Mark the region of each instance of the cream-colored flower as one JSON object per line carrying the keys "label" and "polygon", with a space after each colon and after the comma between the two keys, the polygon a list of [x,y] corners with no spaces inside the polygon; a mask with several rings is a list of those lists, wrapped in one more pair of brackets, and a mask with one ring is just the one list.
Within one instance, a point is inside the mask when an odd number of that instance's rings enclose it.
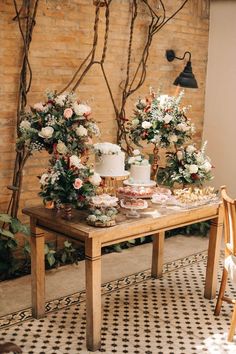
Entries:
{"label": "cream-colored flower", "polygon": [[189,130],[190,128],[191,127],[184,123],[179,123],[178,125],[177,123],[176,129],[179,131],[185,132]]}
{"label": "cream-colored flower", "polygon": [[86,128],[81,125],[80,126],[76,128],[76,135],[81,137],[83,136],[87,136],[88,134],[88,132]]}
{"label": "cream-colored flower", "polygon": [[41,185],[44,186],[48,184],[48,179],[49,177],[47,173],[46,173],[42,174],[42,175],[39,182],[40,182]]}
{"label": "cream-colored flower", "polygon": [[135,163],[135,157],[130,157],[128,160],[128,164],[132,164]]}
{"label": "cream-colored flower", "polygon": [[167,124],[173,119],[173,116],[169,115],[171,114],[166,114],[164,118],[163,117],[163,121]]}
{"label": "cream-colored flower", "polygon": [[186,149],[186,152],[190,154],[194,152],[195,150],[196,152],[196,148],[192,145],[188,145]]}
{"label": "cream-colored flower", "polygon": [[42,112],[46,110],[48,108],[44,106],[42,102],[40,102],[35,104],[34,105],[33,107],[36,111],[41,112]]}
{"label": "cream-colored flower", "polygon": [[55,98],[55,102],[60,106],[63,107],[65,103],[67,96],[66,94],[61,94],[63,95],[60,95]]}
{"label": "cream-colored flower", "polygon": [[79,168],[81,167],[81,162],[80,158],[76,155],[72,155],[72,157],[71,155],[69,159],[70,161],[70,166],[73,166]]}
{"label": "cream-colored flower", "polygon": [[20,129],[23,129],[28,130],[31,126],[30,122],[26,120],[23,120],[20,124]]}
{"label": "cream-colored flower", "polygon": [[53,135],[54,131],[53,127],[47,126],[49,127],[42,128],[40,132],[37,134],[41,137],[45,139],[50,139]]}
{"label": "cream-colored flower", "polygon": [[169,136],[168,139],[170,143],[174,143],[178,141],[178,139],[177,135],[173,134]]}
{"label": "cream-colored flower", "polygon": [[142,122],[142,128],[147,129],[148,129],[153,125],[149,122],[147,121],[143,121],[145,122]]}
{"label": "cream-colored flower", "polygon": [[188,169],[190,174],[194,174],[198,172],[198,166],[194,164],[190,164],[192,165],[188,165]]}
{"label": "cream-colored flower", "polygon": [[91,107],[85,104],[79,104],[75,102],[73,105],[73,108],[76,114],[76,115],[81,116],[86,116],[90,114],[91,114]]}
{"label": "cream-colored flower", "polygon": [[66,146],[63,142],[59,140],[56,148],[58,153],[61,154],[65,154],[69,151],[68,150]]}
{"label": "cream-colored flower", "polygon": [[212,166],[210,162],[209,161],[205,161],[203,165],[201,167],[206,173],[210,172],[212,168]]}
{"label": "cream-colored flower", "polygon": [[89,177],[89,181],[92,185],[97,186],[99,186],[102,180],[99,174],[95,172],[94,173],[93,175]]}
{"label": "cream-colored flower", "polygon": [[168,102],[169,96],[167,95],[160,95],[158,98],[159,103],[160,107],[160,108],[164,108],[165,107],[167,102]]}

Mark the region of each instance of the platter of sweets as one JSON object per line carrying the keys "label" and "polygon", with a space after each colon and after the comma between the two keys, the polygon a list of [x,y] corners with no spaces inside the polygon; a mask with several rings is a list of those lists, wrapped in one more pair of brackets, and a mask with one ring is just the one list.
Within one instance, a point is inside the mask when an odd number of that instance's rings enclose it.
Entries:
{"label": "platter of sweets", "polygon": [[114,196],[111,196],[107,194],[100,194],[102,195],[97,195],[92,197],[90,203],[93,206],[98,207],[102,207],[106,208],[113,207],[117,206],[118,200],[118,198]]}
{"label": "platter of sweets", "polygon": [[117,189],[117,193],[119,197],[124,198],[151,198],[155,190],[153,187],[149,187],[133,186],[123,186],[125,187],[120,187]]}
{"label": "platter of sweets", "polygon": [[174,197],[176,201],[176,205],[186,209],[191,208],[196,208],[199,206],[207,204],[214,203],[219,201],[217,194],[218,193],[214,191],[214,187],[196,188],[198,187],[189,187],[191,188],[177,189],[173,191]]}
{"label": "platter of sweets", "polygon": [[128,199],[122,199],[120,202],[121,207],[125,209],[129,209],[129,211],[126,215],[127,217],[132,218],[138,218],[140,217],[140,213],[139,215],[138,210],[144,209],[148,208],[148,204],[146,200],[134,198],[130,198]]}

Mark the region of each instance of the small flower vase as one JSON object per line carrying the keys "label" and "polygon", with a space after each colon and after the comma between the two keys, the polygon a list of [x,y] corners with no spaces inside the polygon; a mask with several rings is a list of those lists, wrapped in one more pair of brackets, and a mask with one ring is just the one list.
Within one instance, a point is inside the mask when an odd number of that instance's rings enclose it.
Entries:
{"label": "small flower vase", "polygon": [[70,203],[66,203],[64,204],[63,219],[68,220],[68,221],[72,219],[72,208]]}

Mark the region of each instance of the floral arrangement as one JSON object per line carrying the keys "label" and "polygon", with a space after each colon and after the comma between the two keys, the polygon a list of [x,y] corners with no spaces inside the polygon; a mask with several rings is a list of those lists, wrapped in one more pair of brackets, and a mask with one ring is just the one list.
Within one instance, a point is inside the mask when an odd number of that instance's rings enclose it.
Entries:
{"label": "floral arrangement", "polygon": [[129,157],[128,160],[128,165],[148,165],[149,163],[147,159],[145,159],[144,155],[142,155],[138,149],[134,149],[132,153],[133,153],[133,156]]}
{"label": "floral arrangement", "polygon": [[93,146],[95,153],[96,154],[100,156],[103,155],[110,155],[119,154],[121,150],[121,147],[115,144],[109,143],[110,142],[105,142],[103,143],[98,143],[93,145]]}
{"label": "floral arrangement", "polygon": [[46,202],[50,201],[55,203],[59,208],[62,204],[66,204],[68,203],[76,207],[82,207],[88,203],[91,196],[95,194],[96,188],[101,182],[101,177],[87,166],[83,165],[79,157],[75,155],[70,156],[65,156],[53,157],[50,161],[50,165],[48,169],[40,178],[41,190],[39,194],[43,199]]}
{"label": "floral arrangement", "polygon": [[102,227],[107,226],[111,226],[115,225],[115,220],[116,216],[118,213],[117,206],[118,198],[111,196],[107,194],[103,194],[101,195],[92,197],[90,203],[90,214],[87,218],[87,222],[95,226],[100,226]]}
{"label": "floral arrangement", "polygon": [[99,129],[95,122],[90,118],[91,112],[91,108],[86,104],[80,102],[76,96],[72,93],[57,95],[56,93],[48,92],[46,102],[37,103],[31,108],[31,112],[26,113],[22,118],[20,125],[20,131],[21,135],[17,142],[18,146],[25,144],[31,152],[45,149],[50,153],[54,152],[62,155],[70,153],[80,155],[85,153],[92,144],[92,137],[98,135],[99,135]]}
{"label": "floral arrangement", "polygon": [[135,110],[130,129],[130,135],[131,139],[136,145],[140,146],[140,140],[155,144],[157,147],[167,148],[174,145],[179,146],[186,142],[191,137],[194,130],[194,126],[191,122],[191,120],[186,117],[186,113],[189,107],[180,106],[184,93],[182,90],[179,95],[175,97],[175,96],[162,95],[153,93],[148,99],[139,99],[135,106]]}
{"label": "floral arrangement", "polygon": [[208,156],[205,155],[206,142],[203,146],[199,151],[194,145],[189,145],[185,147],[179,148],[175,153],[167,152],[167,163],[166,168],[159,171],[158,176],[158,182],[169,186],[173,186],[175,182],[182,185],[193,184],[202,185],[206,181],[213,179],[212,172],[213,167]]}

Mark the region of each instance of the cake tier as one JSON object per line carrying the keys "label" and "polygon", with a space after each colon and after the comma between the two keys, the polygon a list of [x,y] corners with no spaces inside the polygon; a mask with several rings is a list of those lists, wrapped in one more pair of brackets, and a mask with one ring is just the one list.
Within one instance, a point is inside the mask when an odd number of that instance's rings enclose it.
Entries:
{"label": "cake tier", "polygon": [[151,168],[150,164],[146,165],[131,165],[130,174],[130,179],[132,179],[134,183],[141,184],[148,183],[150,180]]}
{"label": "cake tier", "polygon": [[102,177],[125,176],[127,172],[126,172],[124,168],[125,164],[125,156],[124,152],[120,152],[117,154],[103,154],[100,156],[96,156],[95,159],[95,171],[101,175]]}

